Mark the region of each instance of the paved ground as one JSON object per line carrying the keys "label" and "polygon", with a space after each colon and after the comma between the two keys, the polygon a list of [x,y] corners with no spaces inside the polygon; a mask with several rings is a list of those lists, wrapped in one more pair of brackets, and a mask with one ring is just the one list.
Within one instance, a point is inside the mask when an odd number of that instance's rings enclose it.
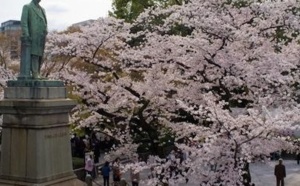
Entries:
{"label": "paved ground", "polygon": [[[276,186],[274,172],[274,168],[277,163],[277,161],[271,161],[264,164],[262,163],[258,163],[252,164],[250,165],[250,169],[252,177],[252,182],[255,183],[255,186]],[[297,165],[296,161],[288,160],[287,160],[283,162],[285,164],[286,168],[287,176],[285,180],[285,186],[300,186],[300,165]],[[103,182],[101,176],[95,180],[94,186],[102,186]],[[148,174],[147,170],[146,172],[141,172],[141,179],[146,179]],[[127,172],[124,176],[129,184],[130,185],[131,185],[129,175]],[[188,183],[190,184],[179,184],[179,186],[199,186],[199,185]]]}
{"label": "paved ground", "polygon": [[[265,164],[259,163],[253,164],[250,166],[252,178],[252,180],[255,184],[255,186],[275,186],[276,184],[274,173],[274,169],[275,165],[279,162],[275,161],[270,161],[272,162],[268,162]],[[300,165],[297,165],[296,161],[288,160],[283,160],[284,165],[285,163],[287,176],[285,180],[285,186],[300,186]]]}

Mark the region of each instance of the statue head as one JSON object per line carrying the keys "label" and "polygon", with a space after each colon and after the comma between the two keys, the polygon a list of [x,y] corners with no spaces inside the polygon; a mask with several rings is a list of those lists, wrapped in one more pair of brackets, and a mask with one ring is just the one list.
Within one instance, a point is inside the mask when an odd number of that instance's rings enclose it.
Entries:
{"label": "statue head", "polygon": [[39,4],[41,0],[32,0],[35,4]]}

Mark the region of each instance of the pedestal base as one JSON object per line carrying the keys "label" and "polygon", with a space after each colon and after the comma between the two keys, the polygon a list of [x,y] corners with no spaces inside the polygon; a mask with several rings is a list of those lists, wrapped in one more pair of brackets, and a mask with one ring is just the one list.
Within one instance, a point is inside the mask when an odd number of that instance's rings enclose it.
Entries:
{"label": "pedestal base", "polygon": [[85,186],[87,185],[83,182],[75,178],[75,176],[69,176],[71,177],[66,177],[61,179],[53,180],[49,182],[41,183],[31,183],[19,181],[15,181],[9,180],[0,179],[0,186]]}
{"label": "pedestal base", "polygon": [[75,105],[74,101],[67,99],[67,92],[62,82],[56,81],[27,81],[9,81],[8,86],[4,91],[5,97],[0,103],[0,112],[3,116],[2,133],[0,177],[0,186],[84,186],[85,184],[77,179],[73,171],[72,164],[70,139],[69,128],[69,112]]}

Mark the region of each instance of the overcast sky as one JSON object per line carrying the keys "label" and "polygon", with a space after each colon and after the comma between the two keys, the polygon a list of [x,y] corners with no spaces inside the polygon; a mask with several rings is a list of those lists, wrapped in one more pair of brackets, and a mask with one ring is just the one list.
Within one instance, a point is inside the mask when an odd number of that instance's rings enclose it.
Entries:
{"label": "overcast sky", "polygon": [[[96,19],[100,17],[106,17],[111,9],[112,0],[41,0],[40,4],[46,11],[48,22],[48,26],[49,30],[64,30],[69,26],[75,23],[91,19]],[[0,0],[0,24],[8,20],[20,20],[23,5],[28,3],[32,0]]]}

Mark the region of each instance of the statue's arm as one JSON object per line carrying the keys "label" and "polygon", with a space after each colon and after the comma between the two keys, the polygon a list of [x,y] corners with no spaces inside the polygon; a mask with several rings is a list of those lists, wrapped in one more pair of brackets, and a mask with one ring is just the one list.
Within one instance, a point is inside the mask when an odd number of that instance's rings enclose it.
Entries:
{"label": "statue's arm", "polygon": [[23,7],[21,19],[22,37],[23,36],[25,38],[30,39],[29,30],[29,7],[26,5],[23,6]]}
{"label": "statue's arm", "polygon": [[45,19],[46,23],[45,21],[46,26],[45,24],[46,28],[46,33],[45,33],[47,36],[48,32],[47,19],[46,13],[44,8],[42,8],[42,9]]}

